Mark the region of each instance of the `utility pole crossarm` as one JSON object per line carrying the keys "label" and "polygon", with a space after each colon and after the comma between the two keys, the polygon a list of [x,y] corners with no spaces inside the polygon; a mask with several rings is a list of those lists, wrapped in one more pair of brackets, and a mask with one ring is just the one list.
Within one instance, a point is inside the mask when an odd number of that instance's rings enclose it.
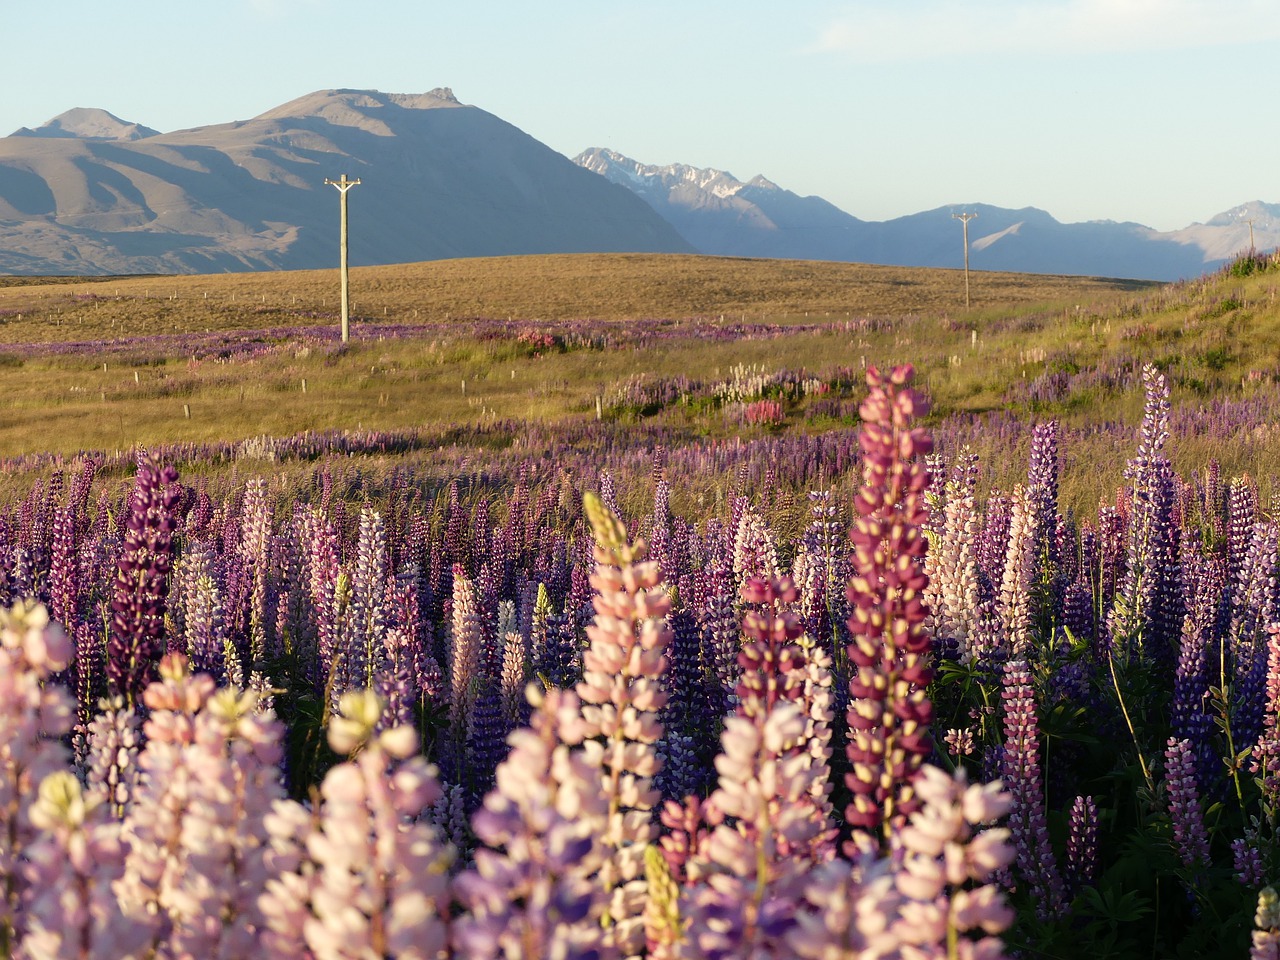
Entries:
{"label": "utility pole crossarm", "polygon": [[349,342],[349,296],[348,273],[348,230],[347,193],[353,187],[361,183],[360,179],[349,180],[344,172],[339,180],[325,179],[324,183],[335,187],[340,192],[340,263],[341,285],[341,339],[343,343]]}

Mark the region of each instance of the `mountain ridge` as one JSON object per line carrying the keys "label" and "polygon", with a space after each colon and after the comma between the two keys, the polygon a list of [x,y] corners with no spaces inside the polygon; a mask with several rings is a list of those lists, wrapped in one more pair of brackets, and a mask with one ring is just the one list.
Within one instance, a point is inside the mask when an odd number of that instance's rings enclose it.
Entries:
{"label": "mountain ridge", "polygon": [[575,163],[637,193],[697,248],[707,254],[847,261],[926,267],[955,267],[963,264],[963,241],[952,215],[963,211],[979,214],[969,226],[971,267],[980,269],[1175,280],[1202,274],[1249,249],[1249,235],[1244,213],[1253,217],[1255,249],[1280,247],[1280,206],[1253,201],[1177,231],[1159,231],[1135,222],[1106,220],[1063,223],[1036,206],[1013,210],[985,204],[953,204],[883,221],[860,220],[819,197],[798,195],[759,175],[745,182],[718,168],[646,164],[612,149],[594,147],[577,154]]}
{"label": "mountain ridge", "polygon": [[591,174],[499,117],[460,102],[447,87],[424,94],[395,94],[345,89],[315,91],[251,118],[126,140],[76,136],[12,136],[0,139],[0,273],[178,273],[325,267],[337,260],[337,203],[323,181],[344,172],[363,181],[351,201],[351,264],[407,262],[463,256],[563,252],[692,252],[692,248],[637,196]]}
{"label": "mountain ridge", "polygon": [[162,133],[99,108],[76,108],[0,139],[0,273],[171,273],[327,267],[336,259],[335,203],[322,181],[344,172],[363,181],[351,204],[351,263],[393,263],[467,256],[581,252],[668,252],[957,268],[964,257],[954,213],[977,213],[969,228],[971,267],[980,269],[1170,280],[1199,275],[1248,249],[1280,246],[1280,205],[1253,200],[1178,230],[1160,232],[1139,223],[1101,220],[1065,224],[1035,206],[1015,210],[983,204],[954,204],[883,221],[862,220],[818,196],[800,196],[760,173],[744,181],[722,168],[647,164],[607,148],[592,148],[568,159],[507,122],[457,98],[449,87],[402,95],[347,88],[313,91],[250,118]]}

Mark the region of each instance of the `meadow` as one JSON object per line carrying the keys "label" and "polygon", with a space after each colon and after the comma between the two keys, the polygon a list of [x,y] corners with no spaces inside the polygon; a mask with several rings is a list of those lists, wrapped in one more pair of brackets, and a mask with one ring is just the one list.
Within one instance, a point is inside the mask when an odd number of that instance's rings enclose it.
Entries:
{"label": "meadow", "polygon": [[442,262],[353,270],[353,343],[338,343],[333,273],[0,281],[0,649],[2,956],[995,957],[1274,956],[1280,936],[1275,839],[1280,793],[1280,605],[1276,417],[1280,409],[1280,262],[1250,255],[1217,274],[1178,284],[976,273],[969,311],[958,271],[682,257],[578,256]]}

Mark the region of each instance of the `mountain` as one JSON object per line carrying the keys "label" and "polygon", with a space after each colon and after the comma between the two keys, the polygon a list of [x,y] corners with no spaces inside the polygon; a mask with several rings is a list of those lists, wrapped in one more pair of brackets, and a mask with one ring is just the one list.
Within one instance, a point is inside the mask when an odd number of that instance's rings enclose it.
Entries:
{"label": "mountain", "polygon": [[552,252],[691,252],[693,247],[636,195],[590,173],[496,116],[458,101],[447,87],[416,96],[341,89],[315,92],[247,120],[160,134],[100,110],[72,110],[40,127],[0,139],[0,272],[31,274],[165,273],[331,266],[337,261],[338,196],[323,180],[344,173],[363,182],[349,194],[351,264],[408,262],[451,257]]}
{"label": "mountain", "polygon": [[962,211],[979,215],[969,223],[970,265],[975,269],[1171,280],[1200,275],[1249,248],[1247,219],[1254,218],[1255,246],[1261,250],[1280,246],[1280,205],[1250,203],[1179,231],[1160,232],[1136,223],[1107,221],[1063,224],[1036,207],[1014,210],[982,204],[948,206],[882,222],[862,221],[818,197],[802,197],[760,176],[744,183],[725,171],[675,164],[664,166],[647,165],[611,150],[593,147],[573,159],[581,166],[637,193],[701,252],[716,255],[834,260],[910,266],[955,267],[963,264],[963,234],[953,215]]}
{"label": "mountain", "polygon": [[1206,255],[1219,259],[1228,259],[1249,248],[1251,241],[1257,250],[1268,250],[1280,246],[1280,204],[1270,204],[1253,201],[1216,215],[1203,224],[1196,223],[1168,235],[1181,242],[1206,250]]}
{"label": "mountain", "polygon": [[701,252],[735,256],[833,260],[853,260],[870,237],[869,226],[818,197],[801,197],[759,176],[745,184],[724,171],[675,164],[662,167],[646,165],[609,150],[594,148],[576,156],[573,162],[637,193]]}
{"label": "mountain", "polygon": [[132,141],[158,135],[157,131],[139,124],[125,121],[104,110],[93,108],[75,108],[61,114],[35,129],[23,127],[14,132],[13,136],[21,136],[65,139],[72,138],[98,140]]}

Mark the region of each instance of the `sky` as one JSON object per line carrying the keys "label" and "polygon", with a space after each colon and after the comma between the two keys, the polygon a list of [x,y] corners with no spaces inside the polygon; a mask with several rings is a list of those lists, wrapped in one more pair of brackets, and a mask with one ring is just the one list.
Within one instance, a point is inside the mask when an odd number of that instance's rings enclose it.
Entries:
{"label": "sky", "polygon": [[570,157],[589,147],[609,147],[644,163],[714,167],[745,180],[759,174],[800,195],[818,195],[862,220],[883,220],[945,205],[1037,206],[1064,222],[1109,219],[1174,230],[1249,201],[1280,202],[1280,131],[1271,102],[1280,86],[1280,3],[1275,0],[845,0],[647,0],[643,3],[567,0],[364,0],[228,0],[195,4],[179,0],[0,0],[5,44],[0,134],[38,125],[72,107],[98,107],[162,131],[249,118],[316,89],[351,88],[415,94],[442,86]]}

